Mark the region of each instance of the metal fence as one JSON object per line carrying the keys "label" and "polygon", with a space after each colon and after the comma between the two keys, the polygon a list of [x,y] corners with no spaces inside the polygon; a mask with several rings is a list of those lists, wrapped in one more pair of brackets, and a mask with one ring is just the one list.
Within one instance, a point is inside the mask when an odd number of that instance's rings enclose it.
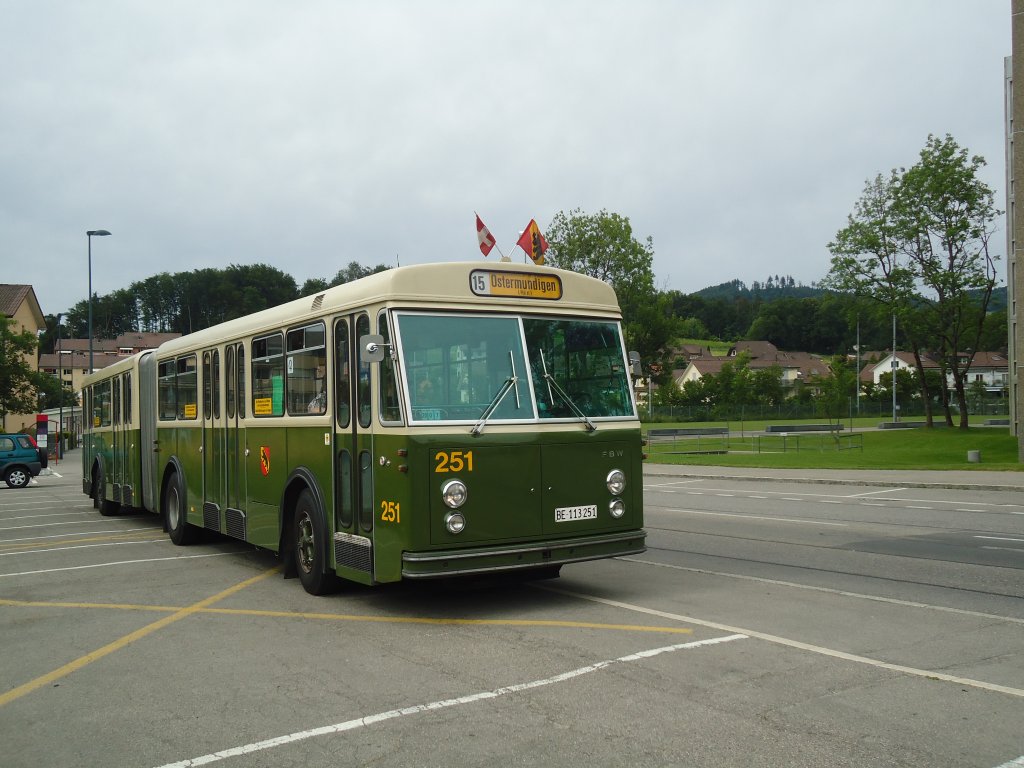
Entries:
{"label": "metal fence", "polygon": [[[641,421],[648,422],[733,422],[769,420],[825,419],[819,408],[813,403],[785,402],[775,406],[753,404],[736,406],[655,406],[651,408],[644,406],[639,407]],[[861,417],[876,418],[882,421],[891,421],[893,416],[891,403],[881,403],[862,400],[858,406],[852,402],[847,412],[841,415],[842,419]],[[1009,401],[1005,399],[994,399],[970,404],[971,415],[1009,416]],[[920,402],[897,407],[897,415],[900,420],[924,418],[925,412]],[[941,406],[932,410],[935,417],[941,418],[942,412]],[[959,414],[959,408],[953,407],[954,416]]]}

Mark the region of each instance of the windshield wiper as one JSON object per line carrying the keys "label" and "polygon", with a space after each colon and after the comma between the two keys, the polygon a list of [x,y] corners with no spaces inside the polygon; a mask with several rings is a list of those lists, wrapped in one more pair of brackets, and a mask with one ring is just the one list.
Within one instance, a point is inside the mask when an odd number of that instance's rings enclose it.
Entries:
{"label": "windshield wiper", "polygon": [[547,370],[546,362],[542,349],[540,353],[543,371],[542,376],[548,383],[549,396],[553,403],[554,399],[552,392],[557,393],[569,407],[576,417],[580,419],[585,425],[588,431],[595,431],[596,427],[588,417],[576,404]]}
{"label": "windshield wiper", "polygon": [[493,413],[500,405],[510,390],[515,388],[516,394],[516,406],[518,410],[521,407],[517,384],[519,379],[515,372],[514,358],[510,350],[510,362],[512,373],[505,381],[498,390],[490,403],[484,411],[480,419],[472,429],[470,434],[479,435]]}

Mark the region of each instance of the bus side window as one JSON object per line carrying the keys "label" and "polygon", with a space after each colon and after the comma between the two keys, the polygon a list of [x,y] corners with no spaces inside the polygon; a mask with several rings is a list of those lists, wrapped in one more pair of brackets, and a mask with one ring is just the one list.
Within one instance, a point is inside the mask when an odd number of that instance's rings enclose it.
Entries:
{"label": "bus side window", "polygon": [[[364,428],[370,427],[371,417],[371,364],[361,361],[363,355],[359,354],[360,360],[358,366],[357,395],[357,401],[359,425]],[[357,340],[369,334],[369,317],[365,314],[361,314],[356,321],[356,332],[355,336]]]}
{"label": "bus side window", "polygon": [[342,319],[337,321],[334,328],[335,340],[335,398],[338,427],[345,428],[349,426],[351,406],[351,384],[349,372],[349,337],[348,324],[346,320]]}
{"label": "bus side window", "polygon": [[225,353],[226,382],[225,391],[225,401],[226,416],[229,421],[235,418],[235,398],[237,381],[234,372],[234,355],[235,347],[229,344],[226,348]]}
{"label": "bus side window", "polygon": [[252,340],[252,408],[254,416],[284,416],[284,349],[283,336],[280,332]]}
{"label": "bus side window", "polygon": [[[379,418],[382,423],[401,423],[401,411],[399,403],[398,386],[398,380],[395,362],[396,354],[393,348],[385,347],[387,351],[384,359],[379,365],[380,386]],[[391,340],[386,311],[382,310],[378,316],[378,333],[383,337],[384,345],[390,344]]]}
{"label": "bus side window", "polygon": [[176,368],[175,389],[178,409],[177,418],[181,420],[194,420],[198,418],[198,385],[197,356],[193,354],[176,359]]}
{"label": "bus side window", "polygon": [[239,418],[246,418],[246,382],[245,359],[245,348],[243,344],[239,344],[237,348],[237,408]]}
{"label": "bus side window", "polygon": [[127,424],[132,424],[132,394],[131,390],[132,378],[131,373],[127,371],[124,375],[123,415],[124,422]]}
{"label": "bus side window", "polygon": [[176,376],[175,361],[171,359],[159,363],[158,372],[158,414],[160,420],[175,420],[177,411],[176,392],[175,380]]}

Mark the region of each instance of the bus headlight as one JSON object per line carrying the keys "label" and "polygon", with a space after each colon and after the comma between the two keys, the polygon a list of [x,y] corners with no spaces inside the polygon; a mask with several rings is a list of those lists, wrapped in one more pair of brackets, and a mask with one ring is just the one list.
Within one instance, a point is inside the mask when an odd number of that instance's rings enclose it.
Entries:
{"label": "bus headlight", "polygon": [[463,515],[458,512],[450,512],[445,517],[445,525],[448,531],[453,534],[458,534],[464,529],[466,521]]}
{"label": "bus headlight", "polygon": [[621,518],[625,512],[625,505],[622,499],[613,499],[609,505],[609,512],[613,518]]}
{"label": "bus headlight", "polygon": [[624,472],[618,469],[614,469],[606,476],[606,484],[610,493],[614,495],[620,495],[623,491],[626,484],[626,480]]}
{"label": "bus headlight", "polygon": [[453,479],[444,483],[441,490],[444,503],[450,508],[456,509],[462,506],[467,499],[468,494],[466,486],[462,481]]}

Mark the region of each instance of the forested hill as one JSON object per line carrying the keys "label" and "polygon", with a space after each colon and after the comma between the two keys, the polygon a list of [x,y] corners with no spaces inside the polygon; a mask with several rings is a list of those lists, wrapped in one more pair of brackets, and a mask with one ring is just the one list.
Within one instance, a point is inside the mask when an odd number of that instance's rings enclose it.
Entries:
{"label": "forested hill", "polygon": [[[707,287],[690,294],[705,299],[723,299],[729,301],[740,299],[767,303],[784,298],[818,298],[826,294],[826,290],[815,285],[808,286],[795,282],[791,276],[771,276],[764,282],[754,281],[749,288],[742,280],[736,279],[716,285]],[[997,312],[1007,309],[1007,288],[1005,285],[994,288],[988,307],[988,312]],[[980,291],[971,291],[967,293],[975,298],[980,298]]]}
{"label": "forested hill", "polygon": [[783,298],[802,298],[819,297],[825,293],[824,289],[813,286],[807,286],[796,282],[792,276],[777,276],[769,276],[764,282],[754,281],[749,288],[744,281],[738,279],[705,288],[692,294],[704,299],[723,299],[728,300],[745,299],[751,301],[769,302]]}

